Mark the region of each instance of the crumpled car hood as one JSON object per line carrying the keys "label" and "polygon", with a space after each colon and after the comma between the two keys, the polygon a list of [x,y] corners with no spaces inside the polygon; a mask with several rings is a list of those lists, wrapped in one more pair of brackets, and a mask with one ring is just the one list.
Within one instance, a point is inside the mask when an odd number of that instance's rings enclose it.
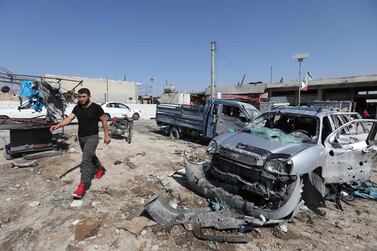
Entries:
{"label": "crumpled car hood", "polygon": [[237,133],[230,133],[224,134],[215,138],[216,142],[221,146],[228,148],[233,148],[239,144],[239,143],[255,147],[266,150],[274,154],[287,154],[292,156],[309,147],[313,146],[313,144],[307,143],[282,143],[278,141],[273,140],[269,140],[259,136],[243,132],[239,132]]}

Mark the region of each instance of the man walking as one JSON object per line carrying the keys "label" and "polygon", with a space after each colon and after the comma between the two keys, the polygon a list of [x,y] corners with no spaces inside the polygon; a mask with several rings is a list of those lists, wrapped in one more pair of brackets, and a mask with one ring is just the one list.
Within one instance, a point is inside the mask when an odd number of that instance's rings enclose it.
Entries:
{"label": "man walking", "polygon": [[109,144],[111,140],[109,136],[108,127],[104,112],[100,105],[90,101],[90,91],[86,88],[82,88],[78,91],[79,97],[79,103],[74,108],[70,115],[59,123],[50,127],[50,132],[69,124],[76,116],[79,124],[78,129],[79,142],[82,152],[82,161],[80,165],[81,173],[81,181],[73,195],[76,198],[82,199],[86,191],[90,187],[93,177],[99,179],[105,174],[105,170],[95,153],[99,140],[98,131],[99,133],[98,121],[102,122],[104,134],[104,143]]}

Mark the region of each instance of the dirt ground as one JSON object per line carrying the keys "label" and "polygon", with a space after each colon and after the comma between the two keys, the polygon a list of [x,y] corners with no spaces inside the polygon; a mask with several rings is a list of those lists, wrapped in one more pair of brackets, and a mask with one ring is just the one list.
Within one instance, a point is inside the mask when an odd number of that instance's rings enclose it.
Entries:
{"label": "dirt ground", "polygon": [[[38,166],[25,168],[12,168],[10,162],[0,156],[0,250],[314,250],[377,250],[377,205],[375,201],[358,199],[343,205],[344,211],[338,210],[333,202],[327,202],[326,214],[323,218],[309,211],[301,212],[296,218],[284,223],[288,229],[288,233],[277,238],[273,233],[273,227],[260,228],[260,235],[253,232],[241,234],[255,238],[247,244],[230,244],[199,240],[181,226],[165,228],[157,225],[147,227],[138,234],[133,234],[119,226],[141,214],[144,204],[152,193],[158,192],[168,198],[178,199],[166,192],[166,188],[172,188],[186,207],[201,207],[208,206],[206,199],[199,197],[172,178],[167,175],[183,167],[183,151],[203,152],[206,145],[184,140],[174,140],[155,132],[157,128],[152,121],[136,121],[133,142],[129,145],[123,140],[114,140],[107,146],[101,142],[97,150],[97,154],[107,170],[106,175],[100,180],[94,180],[90,189],[84,198],[82,207],[71,207],[72,199],[71,195],[79,181],[80,174],[78,168],[59,180],[60,175],[80,162],[81,154],[72,132],[68,132],[70,148],[74,148],[60,156],[38,159]],[[75,225],[78,221],[94,225],[92,236],[81,241],[77,240],[79,223]],[[208,230],[213,234],[229,234]],[[24,161],[17,158],[18,163]],[[377,173],[373,173],[374,180]]]}

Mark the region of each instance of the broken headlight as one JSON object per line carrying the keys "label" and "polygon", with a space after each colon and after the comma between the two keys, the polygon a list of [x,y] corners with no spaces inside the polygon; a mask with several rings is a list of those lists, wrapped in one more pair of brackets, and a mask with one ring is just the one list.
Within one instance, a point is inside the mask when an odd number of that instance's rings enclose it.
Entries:
{"label": "broken headlight", "polygon": [[210,155],[214,154],[218,152],[218,146],[216,141],[214,140],[212,140],[209,144],[206,150],[207,154],[211,154]]}
{"label": "broken headlight", "polygon": [[288,175],[292,169],[293,164],[292,160],[283,158],[276,158],[268,161],[266,163],[264,167],[266,171],[273,173],[284,175]]}

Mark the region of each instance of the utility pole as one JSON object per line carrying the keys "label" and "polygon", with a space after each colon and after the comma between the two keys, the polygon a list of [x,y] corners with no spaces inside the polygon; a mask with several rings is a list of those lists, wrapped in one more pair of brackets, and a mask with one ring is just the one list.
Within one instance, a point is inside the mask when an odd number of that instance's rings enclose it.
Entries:
{"label": "utility pole", "polygon": [[150,95],[152,98],[153,94],[153,86],[154,76],[152,75],[150,79],[151,80],[150,91]]}
{"label": "utility pole", "polygon": [[108,78],[106,78],[106,101],[107,103],[109,99],[108,94]]}
{"label": "utility pole", "polygon": [[272,83],[272,65],[270,68],[270,83]]}
{"label": "utility pole", "polygon": [[215,57],[216,41],[212,41],[211,44],[211,99],[214,99],[216,97],[215,94]]}

